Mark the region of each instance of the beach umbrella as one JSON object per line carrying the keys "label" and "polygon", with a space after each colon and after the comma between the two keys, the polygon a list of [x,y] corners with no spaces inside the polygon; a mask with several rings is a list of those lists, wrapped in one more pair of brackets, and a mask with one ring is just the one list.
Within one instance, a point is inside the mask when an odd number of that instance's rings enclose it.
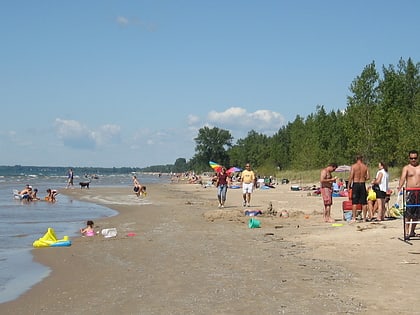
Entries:
{"label": "beach umbrella", "polygon": [[209,164],[212,169],[217,172],[220,172],[222,168],[223,167],[219,164],[215,162],[211,161],[209,161]]}
{"label": "beach umbrella", "polygon": [[239,172],[243,170],[237,167],[232,167],[228,169],[227,172],[228,173],[230,173]]}
{"label": "beach umbrella", "polygon": [[335,171],[336,172],[349,172],[351,170],[351,166],[345,165],[341,165],[337,167]]}

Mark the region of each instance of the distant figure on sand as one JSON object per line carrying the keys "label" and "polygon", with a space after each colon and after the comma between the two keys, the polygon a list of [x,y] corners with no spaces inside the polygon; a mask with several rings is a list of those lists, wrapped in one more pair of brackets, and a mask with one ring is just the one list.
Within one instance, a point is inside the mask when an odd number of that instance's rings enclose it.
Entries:
{"label": "distant figure on sand", "polygon": [[94,236],[95,234],[94,226],[94,222],[92,220],[88,220],[87,222],[87,226],[85,227],[86,228],[80,229],[81,234],[85,236]]}
{"label": "distant figure on sand", "polygon": [[335,183],[338,177],[332,177],[331,173],[335,171],[337,167],[337,163],[330,163],[327,167],[321,170],[320,180],[321,188],[321,195],[323,200],[324,206],[324,214],[323,216],[324,222],[332,223],[336,221],[331,217],[331,207],[333,203],[332,195],[333,191],[333,183]]}
{"label": "distant figure on sand", "polygon": [[369,179],[369,171],[367,166],[363,161],[363,155],[356,155],[356,161],[351,167],[349,179],[349,186],[352,191],[352,218],[350,223],[354,223],[356,221],[357,211],[357,205],[361,205],[362,209],[363,216],[363,220],[366,221],[367,217],[367,194],[365,182]]}
{"label": "distant figure on sand", "polygon": [[67,178],[67,187],[65,188],[73,187],[74,185],[74,173],[71,167],[68,171]]}
{"label": "distant figure on sand", "polygon": [[142,196],[142,195],[146,196],[146,186],[141,185],[136,176],[134,175],[132,179],[133,179],[133,189],[137,197]]}

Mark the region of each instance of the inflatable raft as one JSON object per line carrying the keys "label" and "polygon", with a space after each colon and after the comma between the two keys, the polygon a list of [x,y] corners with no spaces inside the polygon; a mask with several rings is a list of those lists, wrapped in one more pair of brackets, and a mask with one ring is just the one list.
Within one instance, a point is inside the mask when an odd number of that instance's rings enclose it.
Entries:
{"label": "inflatable raft", "polygon": [[48,228],[48,229],[44,236],[33,242],[33,247],[37,248],[44,247],[56,247],[67,246],[71,246],[71,241],[70,241],[68,236],[64,236],[63,239],[57,239],[55,232],[53,228]]}

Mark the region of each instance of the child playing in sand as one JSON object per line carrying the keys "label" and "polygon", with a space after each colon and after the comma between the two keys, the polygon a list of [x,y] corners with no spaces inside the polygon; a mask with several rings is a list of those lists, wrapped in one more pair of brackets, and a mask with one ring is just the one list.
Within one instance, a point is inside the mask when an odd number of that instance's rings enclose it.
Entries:
{"label": "child playing in sand", "polygon": [[133,181],[133,186],[135,187],[133,189],[137,197],[144,196],[146,196],[146,186],[142,185],[141,185],[136,176],[134,176],[132,177]]}
{"label": "child playing in sand", "polygon": [[94,222],[92,220],[88,220],[87,222],[87,226],[85,228],[81,229],[80,230],[81,234],[85,236],[94,236],[95,234],[94,226]]}

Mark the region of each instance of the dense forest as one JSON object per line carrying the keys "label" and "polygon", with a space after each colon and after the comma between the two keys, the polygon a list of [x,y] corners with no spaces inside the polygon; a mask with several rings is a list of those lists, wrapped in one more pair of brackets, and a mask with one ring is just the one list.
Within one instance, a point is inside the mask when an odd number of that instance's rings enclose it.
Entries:
{"label": "dense forest", "polygon": [[382,161],[391,166],[400,166],[407,163],[408,151],[414,149],[420,150],[420,88],[419,63],[414,63],[410,58],[406,61],[401,59],[396,66],[392,65],[382,67],[382,76],[378,71],[374,62],[366,66],[360,75],[354,79],[349,88],[350,94],[347,99],[347,107],[343,110],[327,112],[323,105],[318,105],[314,113],[305,118],[298,115],[295,120],[282,127],[275,135],[269,136],[251,130],[246,137],[233,144],[233,139],[229,131],[218,128],[201,128],[196,139],[195,156],[188,162],[183,159],[178,159],[175,164],[198,172],[209,169],[208,162],[211,160],[227,166],[242,166],[249,161],[254,167],[269,171],[293,169],[297,170],[321,168],[331,162],[342,164],[351,164],[356,154],[362,154],[368,164],[375,164]]}

